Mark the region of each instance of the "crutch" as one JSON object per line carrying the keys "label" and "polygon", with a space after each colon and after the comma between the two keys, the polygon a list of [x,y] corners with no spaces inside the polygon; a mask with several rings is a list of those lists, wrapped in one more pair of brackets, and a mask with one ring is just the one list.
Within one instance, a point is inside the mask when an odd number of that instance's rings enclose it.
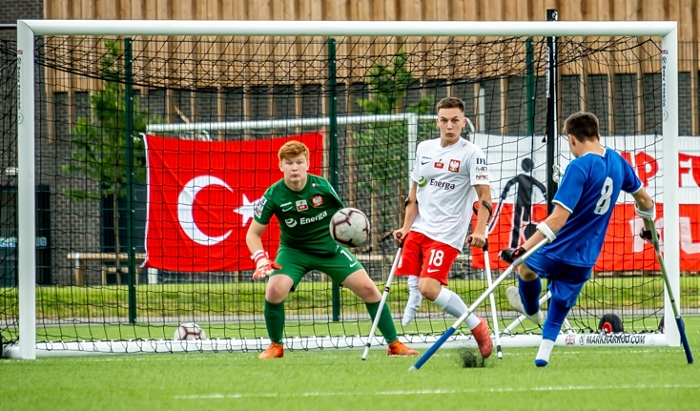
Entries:
{"label": "crutch", "polygon": [[398,249],[389,274],[380,302],[377,313],[373,322],[365,347],[364,351],[362,355],[362,361],[366,360],[369,350],[371,346],[371,342],[375,335],[381,315],[381,313],[388,297],[391,285],[402,251],[402,245],[399,245]]}
{"label": "crutch", "polygon": [[[491,217],[491,206],[483,200],[482,203],[489,213],[484,234],[485,236],[486,242],[483,248],[484,264],[487,279],[487,283],[490,288],[492,285],[492,279],[488,249],[488,243],[489,221]],[[500,334],[499,329],[497,314],[496,304],[494,296],[492,292],[489,296],[492,314],[493,325],[494,329],[497,351],[497,355],[499,359],[503,358]],[[475,203],[473,209],[474,213],[478,215],[478,208]]]}
{"label": "crutch", "polygon": [[685,326],[680,314],[680,311],[675,300],[673,292],[668,276],[664,260],[660,251],[659,240],[654,221],[653,219],[646,219],[650,222],[652,242],[661,269],[666,288],[678,329],[688,364],[693,364],[694,361],[685,330]]}

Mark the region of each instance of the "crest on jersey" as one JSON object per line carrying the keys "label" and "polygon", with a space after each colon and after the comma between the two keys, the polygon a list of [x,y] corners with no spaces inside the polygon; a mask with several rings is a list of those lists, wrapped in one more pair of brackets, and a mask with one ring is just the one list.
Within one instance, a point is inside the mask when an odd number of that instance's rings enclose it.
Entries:
{"label": "crest on jersey", "polygon": [[323,199],[321,195],[316,195],[311,198],[312,205],[315,209],[316,208],[324,204],[324,203]]}
{"label": "crest on jersey", "polygon": [[448,171],[456,173],[459,172],[461,162],[460,161],[460,160],[451,159],[449,163]]}
{"label": "crest on jersey", "polygon": [[254,208],[254,212],[256,217],[261,218],[263,210],[267,201],[267,198],[263,196],[257,203]]}
{"label": "crest on jersey", "polygon": [[308,205],[306,201],[307,200],[299,200],[297,201],[296,202],[296,207],[297,211],[303,211],[308,209]]}
{"label": "crest on jersey", "polygon": [[443,169],[444,167],[444,162],[443,164],[440,160],[434,163],[434,168]]}

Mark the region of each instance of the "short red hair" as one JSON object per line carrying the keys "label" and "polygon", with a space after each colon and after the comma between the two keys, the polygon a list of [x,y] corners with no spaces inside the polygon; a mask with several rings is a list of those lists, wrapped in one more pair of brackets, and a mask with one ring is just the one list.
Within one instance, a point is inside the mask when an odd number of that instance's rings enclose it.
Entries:
{"label": "short red hair", "polygon": [[300,155],[304,155],[308,162],[310,154],[308,147],[304,144],[296,140],[290,140],[281,147],[278,152],[278,157],[280,161],[286,158],[291,158],[296,157]]}

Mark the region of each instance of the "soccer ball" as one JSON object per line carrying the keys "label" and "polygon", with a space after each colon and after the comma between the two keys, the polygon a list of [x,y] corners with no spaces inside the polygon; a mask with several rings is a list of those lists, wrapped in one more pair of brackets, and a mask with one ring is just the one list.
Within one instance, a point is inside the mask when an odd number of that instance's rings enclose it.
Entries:
{"label": "soccer ball", "polygon": [[174,340],[202,340],[207,338],[204,331],[199,325],[190,322],[181,324],[176,330],[173,337]]}
{"label": "soccer ball", "polygon": [[357,247],[363,244],[368,239],[370,227],[369,221],[363,212],[354,208],[343,208],[336,212],[333,216],[330,223],[330,232],[332,237],[338,244],[349,247]]}

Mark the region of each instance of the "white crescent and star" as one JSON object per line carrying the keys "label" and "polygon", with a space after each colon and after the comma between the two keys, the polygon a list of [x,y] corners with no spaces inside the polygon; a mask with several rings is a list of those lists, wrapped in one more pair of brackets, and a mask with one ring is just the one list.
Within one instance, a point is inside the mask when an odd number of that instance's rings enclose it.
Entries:
{"label": "white crescent and star", "polygon": [[[178,218],[180,226],[188,237],[195,242],[201,245],[210,246],[215,245],[223,241],[230,236],[233,230],[229,230],[224,234],[220,236],[210,236],[201,231],[194,220],[193,211],[193,204],[198,193],[203,189],[210,186],[221,186],[233,193],[233,189],[221,179],[217,177],[209,175],[202,175],[192,179],[185,184],[178,197]],[[241,215],[243,226],[246,226],[249,220],[253,218],[255,205],[260,199],[251,202],[244,193],[241,206],[233,210],[237,214]]]}

